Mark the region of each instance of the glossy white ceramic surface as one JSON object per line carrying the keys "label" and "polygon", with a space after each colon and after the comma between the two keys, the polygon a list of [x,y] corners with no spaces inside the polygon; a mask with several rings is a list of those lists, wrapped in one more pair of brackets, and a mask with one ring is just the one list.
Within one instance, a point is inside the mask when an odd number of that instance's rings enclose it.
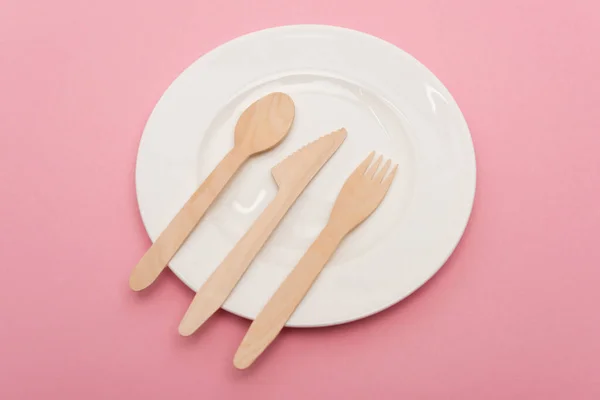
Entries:
{"label": "glossy white ceramic surface", "polygon": [[274,90],[289,93],[296,105],[296,117],[290,134],[277,148],[254,158],[234,178],[169,265],[177,276],[196,291],[274,196],[277,190],[269,169],[291,152],[324,134],[345,126],[349,137],[297,201],[223,307],[243,317],[254,318],[324,226],[338,192],[348,175],[372,149],[400,164],[398,175],[384,202],[369,219],[347,237],[287,325],[308,327],[338,324],[365,317],[393,305],[421,286],[440,268],[458,243],[469,218],[475,191],[475,157],[470,134],[460,110],[441,82],[414,58],[389,43],[360,32],[328,26],[302,25],[275,28],[246,35],[227,43],[198,59],[171,84],[156,106],[145,128],[138,153],[136,180],[139,208],[149,236],[154,240],[204,178],[233,145],[233,128],[241,112],[256,99]]}

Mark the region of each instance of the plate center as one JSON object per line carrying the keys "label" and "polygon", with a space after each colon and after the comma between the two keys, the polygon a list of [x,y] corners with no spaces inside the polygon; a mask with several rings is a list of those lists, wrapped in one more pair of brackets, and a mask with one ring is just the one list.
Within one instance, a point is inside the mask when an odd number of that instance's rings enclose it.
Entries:
{"label": "plate center", "polygon": [[366,252],[376,249],[376,243],[398,226],[411,197],[414,184],[414,153],[410,138],[410,123],[402,113],[369,89],[339,77],[310,71],[290,73],[255,83],[229,101],[220,111],[208,127],[197,153],[197,179],[199,185],[229,149],[233,146],[233,131],[239,115],[254,101],[270,92],[279,91],[289,94],[295,102],[296,116],[292,129],[282,143],[273,150],[250,159],[206,215],[206,222],[213,224],[232,248],[278,192],[270,172],[271,168],[294,151],[319,137],[342,127],[348,130],[347,139],[300,196],[255,261],[259,263],[275,264],[280,268],[291,269],[326,223],[332,206],[345,180],[361,161],[373,150],[399,164],[400,175],[384,202],[364,224],[364,228],[353,232],[343,244],[344,251],[338,251],[331,263],[342,263],[363,257]]}

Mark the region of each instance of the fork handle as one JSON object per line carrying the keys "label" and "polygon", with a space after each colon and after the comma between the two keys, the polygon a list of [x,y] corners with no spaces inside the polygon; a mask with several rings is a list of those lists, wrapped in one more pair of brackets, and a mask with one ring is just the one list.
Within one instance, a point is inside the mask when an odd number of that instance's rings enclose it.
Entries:
{"label": "fork handle", "polygon": [[134,268],[130,276],[129,284],[131,288],[136,291],[144,289],[153,283],[198,224],[204,214],[235,173],[249,156],[235,146],[215,168],[177,214]]}
{"label": "fork handle", "polygon": [[328,224],[309,248],[297,265],[287,277],[251,325],[236,353],[234,359],[235,368],[243,369],[249,367],[277,336],[307,293],[314,282],[339,245],[343,237]]}

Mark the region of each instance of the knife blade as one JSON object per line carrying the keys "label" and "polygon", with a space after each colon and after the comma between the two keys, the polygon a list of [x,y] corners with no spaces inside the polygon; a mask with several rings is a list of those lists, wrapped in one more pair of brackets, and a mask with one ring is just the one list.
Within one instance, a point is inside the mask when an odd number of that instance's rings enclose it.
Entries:
{"label": "knife blade", "polygon": [[221,307],[235,287],[251,263],[289,209],[314,177],[341,145],[347,136],[346,130],[342,128],[318,139],[308,144],[290,155],[273,167],[271,171],[278,188],[277,194],[273,200],[261,214],[246,233],[238,242],[222,262],[197,292],[179,326],[179,333],[184,336],[190,335],[194,332]]}

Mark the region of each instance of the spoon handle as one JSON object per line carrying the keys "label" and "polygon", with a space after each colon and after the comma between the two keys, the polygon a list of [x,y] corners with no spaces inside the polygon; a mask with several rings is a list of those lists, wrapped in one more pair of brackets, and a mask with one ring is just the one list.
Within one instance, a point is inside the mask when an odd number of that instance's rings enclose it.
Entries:
{"label": "spoon handle", "polygon": [[129,284],[132,290],[140,291],[152,284],[195,228],[208,208],[247,158],[247,155],[234,147],[215,168],[172,220],[135,267],[130,275]]}

